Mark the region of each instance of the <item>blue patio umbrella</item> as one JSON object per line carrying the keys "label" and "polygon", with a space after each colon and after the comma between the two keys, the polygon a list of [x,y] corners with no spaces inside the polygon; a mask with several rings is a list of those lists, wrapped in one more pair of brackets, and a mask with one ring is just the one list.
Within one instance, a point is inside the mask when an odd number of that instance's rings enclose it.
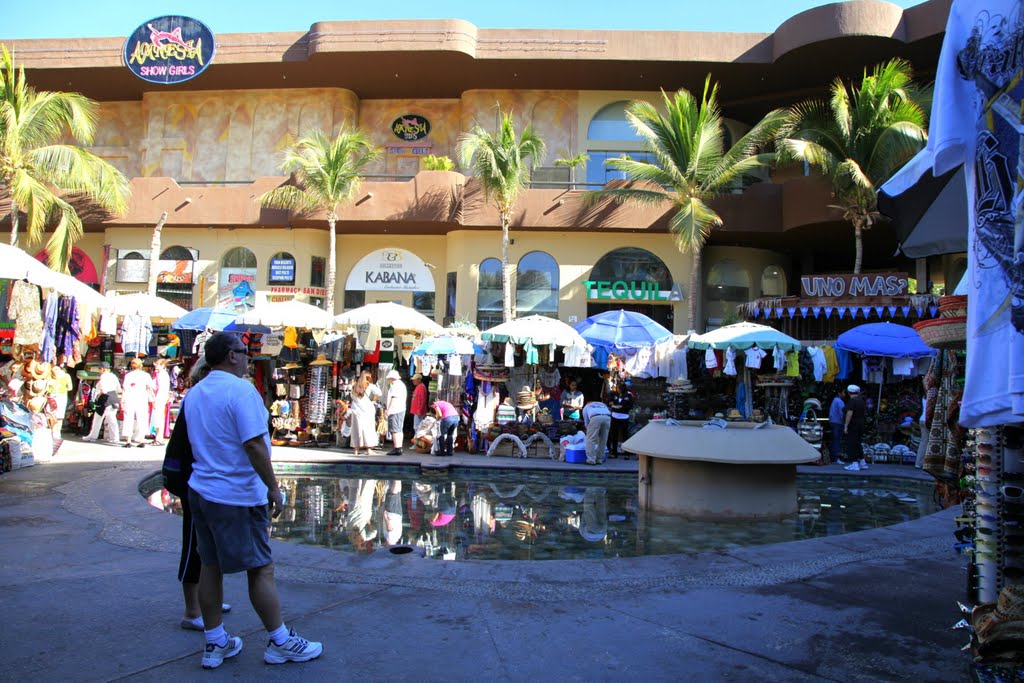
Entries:
{"label": "blue patio umbrella", "polygon": [[189,330],[202,331],[207,329],[222,330],[236,319],[238,314],[235,310],[207,307],[202,307],[190,311],[171,325],[171,330]]}
{"label": "blue patio umbrella", "polygon": [[611,310],[594,315],[575,325],[576,330],[590,345],[606,347],[611,351],[620,353],[632,349],[647,348],[671,340],[673,333],[652,319],[640,313],[622,310]]}
{"label": "blue patio umbrella", "polygon": [[447,355],[451,354],[472,355],[485,351],[469,339],[452,335],[430,337],[424,339],[413,352],[412,355]]}
{"label": "blue patio umbrella", "polygon": [[938,351],[924,343],[916,330],[908,326],[886,322],[862,324],[838,336],[835,347],[865,356],[873,356],[893,358],[918,358],[935,355]]}

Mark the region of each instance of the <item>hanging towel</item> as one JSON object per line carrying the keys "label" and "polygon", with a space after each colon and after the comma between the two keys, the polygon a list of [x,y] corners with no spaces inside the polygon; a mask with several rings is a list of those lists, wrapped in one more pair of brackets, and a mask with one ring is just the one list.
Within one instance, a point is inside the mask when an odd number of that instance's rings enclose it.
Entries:
{"label": "hanging towel", "polygon": [[515,353],[515,346],[510,339],[506,344],[504,362],[505,367],[514,367],[515,365],[514,357]]}

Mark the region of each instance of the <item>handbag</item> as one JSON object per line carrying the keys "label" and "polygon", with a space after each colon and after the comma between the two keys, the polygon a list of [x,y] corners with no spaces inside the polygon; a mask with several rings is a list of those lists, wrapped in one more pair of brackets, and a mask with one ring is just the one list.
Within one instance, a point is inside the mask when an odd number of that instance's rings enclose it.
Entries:
{"label": "handbag", "polygon": [[387,418],[382,412],[378,421],[376,430],[379,436],[385,436],[388,432],[388,425]]}
{"label": "handbag", "polygon": [[182,498],[188,494],[188,482],[193,470],[194,454],[188,437],[184,403],[183,401],[166,447],[162,468],[164,488],[172,494]]}

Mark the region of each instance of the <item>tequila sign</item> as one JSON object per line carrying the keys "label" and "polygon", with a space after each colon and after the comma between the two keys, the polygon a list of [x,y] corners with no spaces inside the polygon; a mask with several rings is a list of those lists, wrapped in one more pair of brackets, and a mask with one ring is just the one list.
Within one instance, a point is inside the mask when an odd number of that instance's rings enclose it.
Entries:
{"label": "tequila sign", "polygon": [[125,64],[138,77],[151,83],[170,84],[184,82],[199,75],[208,67],[214,56],[215,46],[213,35],[209,28],[199,21],[188,17],[178,16],[161,16],[153,19],[139,26],[126,41],[123,49]]}

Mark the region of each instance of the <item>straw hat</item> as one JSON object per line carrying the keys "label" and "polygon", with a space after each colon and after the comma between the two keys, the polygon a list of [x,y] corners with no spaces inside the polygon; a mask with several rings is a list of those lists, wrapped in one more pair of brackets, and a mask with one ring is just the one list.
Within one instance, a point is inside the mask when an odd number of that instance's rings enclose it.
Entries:
{"label": "straw hat", "polygon": [[28,400],[27,404],[29,409],[33,412],[39,413],[43,411],[46,405],[47,400],[45,396],[41,395],[37,395]]}
{"label": "straw hat", "polygon": [[396,370],[392,369],[387,373],[386,378],[388,380],[400,380],[401,378],[400,373]]}
{"label": "straw hat", "polygon": [[316,359],[309,364],[312,366],[333,365],[333,361],[327,360],[325,354],[319,354]]}
{"label": "straw hat", "polygon": [[744,419],[740,411],[736,407],[728,410],[726,415],[726,419],[732,421],[740,421]]}
{"label": "straw hat", "polygon": [[286,370],[290,370],[303,369],[301,368],[303,367],[296,363],[289,363],[284,366],[285,371]]}

